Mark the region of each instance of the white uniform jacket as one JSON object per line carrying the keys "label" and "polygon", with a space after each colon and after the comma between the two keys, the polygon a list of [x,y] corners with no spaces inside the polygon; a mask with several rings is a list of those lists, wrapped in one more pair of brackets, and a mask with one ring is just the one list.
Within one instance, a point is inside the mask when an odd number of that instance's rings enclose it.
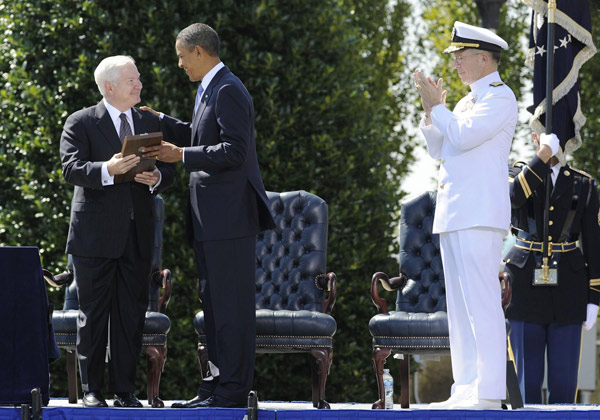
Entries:
{"label": "white uniform jacket", "polygon": [[434,106],[431,113],[433,124],[426,126],[423,118],[420,127],[425,137],[430,156],[440,160],[437,200],[433,229],[434,233],[449,232],[474,227],[487,227],[496,228],[507,232],[510,224],[510,206],[508,176],[508,158],[517,121],[518,109],[515,97],[511,89],[502,83],[498,72],[493,72],[470,85],[471,93],[460,100],[452,112],[442,105]]}

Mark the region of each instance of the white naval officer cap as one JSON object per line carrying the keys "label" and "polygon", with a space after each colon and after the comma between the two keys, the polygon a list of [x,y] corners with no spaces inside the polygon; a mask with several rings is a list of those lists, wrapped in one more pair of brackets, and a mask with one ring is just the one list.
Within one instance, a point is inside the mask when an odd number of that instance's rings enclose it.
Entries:
{"label": "white naval officer cap", "polygon": [[443,51],[443,53],[453,53],[461,51],[467,48],[485,50],[495,52],[499,52],[503,49],[508,49],[508,44],[504,40],[491,30],[455,21],[451,37],[452,38],[450,46]]}

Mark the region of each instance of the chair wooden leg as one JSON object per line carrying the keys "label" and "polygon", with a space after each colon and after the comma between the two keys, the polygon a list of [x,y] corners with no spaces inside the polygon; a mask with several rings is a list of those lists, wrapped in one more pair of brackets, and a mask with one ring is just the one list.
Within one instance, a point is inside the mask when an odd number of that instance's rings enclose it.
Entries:
{"label": "chair wooden leg", "polygon": [[199,343],[197,351],[198,356],[198,360],[202,378],[206,378],[212,375],[211,374],[208,362],[209,361],[208,350],[206,346]]}
{"label": "chair wooden leg", "polygon": [[391,349],[387,348],[375,348],[373,351],[373,366],[375,373],[378,387],[378,391],[379,399],[372,405],[372,409],[384,409],[384,403],[385,399],[383,381],[383,367],[386,362],[387,357],[391,354]]}
{"label": "chair wooden leg", "polygon": [[404,358],[400,362],[400,374],[401,396],[401,408],[409,408],[409,401],[410,397],[409,386],[410,386],[409,382],[410,371],[409,367],[410,363],[410,354],[403,354]]}
{"label": "chair wooden leg", "polygon": [[311,353],[315,359],[315,363],[311,364],[312,378],[312,400],[314,408],[323,409],[329,409],[330,407],[329,403],[325,400],[325,389],[327,377],[329,373],[330,367],[332,362],[333,350],[332,348],[319,348],[317,349],[312,349]]}
{"label": "chair wooden leg", "polygon": [[71,405],[77,403],[78,397],[77,365],[78,363],[76,349],[66,350],[66,367],[67,371],[68,391],[68,401]]}
{"label": "chair wooden leg", "polygon": [[147,393],[148,403],[154,408],[164,408],[164,402],[159,397],[159,387],[161,375],[166,361],[167,351],[166,345],[152,345],[150,346],[144,346],[143,349],[144,353],[148,356],[147,365]]}

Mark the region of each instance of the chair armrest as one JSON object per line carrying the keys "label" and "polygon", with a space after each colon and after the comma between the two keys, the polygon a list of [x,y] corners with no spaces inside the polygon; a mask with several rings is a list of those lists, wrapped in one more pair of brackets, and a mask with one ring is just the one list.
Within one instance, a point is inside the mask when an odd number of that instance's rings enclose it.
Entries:
{"label": "chair armrest", "polygon": [[509,304],[510,304],[512,296],[512,279],[510,273],[506,272],[501,272],[499,275],[499,280],[501,284],[502,294],[502,307],[504,312]]}
{"label": "chair armrest", "polygon": [[158,302],[158,306],[159,312],[165,314],[171,297],[171,289],[172,285],[171,278],[171,273],[169,269],[164,269],[161,271],[156,271],[153,275],[157,276],[164,291],[160,297]]}
{"label": "chair armrest", "polygon": [[370,292],[373,303],[380,313],[387,313],[387,302],[379,296],[378,287],[378,283],[380,282],[385,290],[390,291],[398,291],[403,289],[408,279],[402,274],[398,277],[389,278],[384,272],[375,272],[371,281],[371,287]]}
{"label": "chair armrest", "polygon": [[55,276],[50,273],[47,269],[42,269],[43,275],[47,283],[54,287],[61,287],[67,285],[71,283],[73,279],[73,274],[72,270],[59,274]]}
{"label": "chair armrest", "polygon": [[329,292],[324,301],[323,306],[323,312],[327,314],[331,315],[334,306],[337,298],[337,278],[334,272],[330,272],[326,274],[320,274],[315,277],[315,286],[320,290]]}

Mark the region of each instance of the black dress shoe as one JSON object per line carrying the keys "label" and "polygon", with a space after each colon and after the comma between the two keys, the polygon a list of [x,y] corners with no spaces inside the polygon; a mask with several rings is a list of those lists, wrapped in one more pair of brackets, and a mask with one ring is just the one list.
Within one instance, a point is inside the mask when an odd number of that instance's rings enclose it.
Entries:
{"label": "black dress shoe", "polygon": [[172,408],[194,408],[198,407],[200,403],[204,401],[205,399],[198,396],[197,396],[192,399],[184,402],[176,402],[171,405]]}
{"label": "black dress shoe", "polygon": [[198,407],[198,404],[205,400],[213,395],[213,393],[219,382],[219,376],[210,381],[203,380],[203,381],[198,390],[197,396],[190,400],[183,402],[176,402],[171,405],[172,408],[193,408]]}
{"label": "black dress shoe", "polygon": [[133,393],[119,393],[115,394],[114,405],[115,407],[138,408],[144,407],[138,399]]}
{"label": "black dress shoe", "polygon": [[83,406],[86,407],[108,407],[107,403],[101,393],[97,391],[91,391],[89,392],[85,392],[82,398]]}
{"label": "black dress shoe", "polygon": [[222,397],[216,396],[218,395],[214,395],[197,404],[197,407],[202,408],[216,407],[227,408],[239,408],[246,406],[242,403],[238,403]]}
{"label": "black dress shoe", "polygon": [[219,383],[219,376],[215,376],[212,380],[208,381],[207,380],[203,380],[198,390],[197,395],[199,397],[203,400],[208,398],[213,395],[215,390]]}

